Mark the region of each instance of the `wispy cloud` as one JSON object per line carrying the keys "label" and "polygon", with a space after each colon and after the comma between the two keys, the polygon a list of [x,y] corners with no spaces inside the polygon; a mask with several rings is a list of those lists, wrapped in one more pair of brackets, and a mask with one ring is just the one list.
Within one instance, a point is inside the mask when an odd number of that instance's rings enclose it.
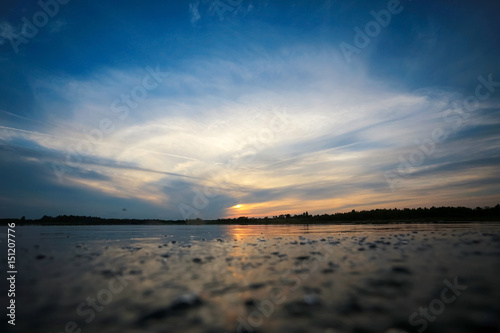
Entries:
{"label": "wispy cloud", "polygon": [[195,1],[197,2],[190,3],[189,6],[190,13],[191,17],[191,24],[195,24],[201,18],[198,7],[199,7],[199,1]]}
{"label": "wispy cloud", "polygon": [[[85,135],[98,126],[100,120],[107,116],[115,122],[115,130],[105,136],[99,144],[93,144],[91,152],[84,150],[79,154],[83,161],[81,167],[106,175],[108,180],[96,179],[92,181],[78,173],[68,173],[70,183],[98,190],[110,195],[139,198],[159,205],[177,195],[163,190],[164,180],[187,176],[193,186],[201,186],[224,173],[227,181],[219,185],[230,200],[250,201],[262,206],[266,202],[290,202],[290,207],[303,200],[321,212],[363,201],[378,202],[388,200],[383,171],[393,166],[394,152],[413,145],[413,141],[424,136],[441,122],[440,112],[448,106],[454,95],[438,91],[413,93],[382,86],[360,72],[347,73],[336,70],[336,53],[316,55],[301,52],[309,47],[294,49],[295,56],[284,58],[271,55],[265,63],[248,59],[235,62],[225,59],[206,60],[180,72],[172,72],[171,77],[122,121],[110,110],[111,102],[123,91],[128,92],[143,75],[141,70],[108,70],[84,80],[60,77],[39,78],[33,81],[40,108],[49,112],[51,121],[60,126],[46,128],[46,134],[14,129],[42,147],[59,152],[77,151],[80,141],[92,143]],[[273,75],[288,77],[286,81],[266,90],[261,89]],[[246,79],[238,89],[230,84],[239,77]],[[392,203],[398,200],[398,194],[392,194]],[[195,96],[187,100],[183,97],[194,92]],[[275,115],[278,111],[283,113],[284,120]],[[218,91],[217,98],[209,92]]]}

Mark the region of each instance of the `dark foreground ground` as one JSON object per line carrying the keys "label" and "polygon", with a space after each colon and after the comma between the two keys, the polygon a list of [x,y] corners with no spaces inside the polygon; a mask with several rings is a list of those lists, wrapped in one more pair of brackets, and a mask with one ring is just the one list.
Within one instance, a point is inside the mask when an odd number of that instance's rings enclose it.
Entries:
{"label": "dark foreground ground", "polygon": [[320,229],[265,229],[249,226],[232,226],[226,236],[189,241],[178,240],[167,232],[150,237],[122,239],[72,240],[72,236],[60,232],[61,243],[53,246],[46,242],[24,244],[18,239],[17,259],[19,270],[16,283],[16,327],[7,327],[10,332],[309,332],[333,333],[338,332],[500,332],[500,229],[498,225],[471,224],[465,225],[334,226]]}

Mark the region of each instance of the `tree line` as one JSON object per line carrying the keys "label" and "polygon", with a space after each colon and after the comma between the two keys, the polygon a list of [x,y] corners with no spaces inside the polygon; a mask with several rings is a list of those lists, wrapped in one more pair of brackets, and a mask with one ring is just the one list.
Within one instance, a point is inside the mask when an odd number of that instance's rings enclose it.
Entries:
{"label": "tree line", "polygon": [[138,225],[161,224],[237,224],[284,223],[288,224],[299,223],[303,224],[316,223],[322,223],[365,222],[370,223],[399,222],[435,222],[458,221],[500,221],[500,203],[493,207],[478,207],[474,208],[462,207],[439,207],[379,209],[343,212],[331,214],[311,215],[307,211],[301,214],[286,214],[270,217],[244,217],[210,220],[197,219],[192,220],[130,219],[107,219],[98,217],[67,215],[60,215],[55,217],[45,216],[39,219],[28,220],[23,217],[19,219],[1,219],[1,225],[13,222],[19,224],[52,225]]}

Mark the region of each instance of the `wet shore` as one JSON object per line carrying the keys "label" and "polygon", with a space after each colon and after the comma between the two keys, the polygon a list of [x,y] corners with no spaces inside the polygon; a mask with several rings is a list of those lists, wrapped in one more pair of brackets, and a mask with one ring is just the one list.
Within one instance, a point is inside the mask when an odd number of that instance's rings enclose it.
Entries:
{"label": "wet shore", "polygon": [[46,227],[36,231],[24,229],[26,242],[19,240],[18,255],[19,264],[17,304],[18,312],[16,332],[167,332],[387,332],[500,332],[500,285],[496,282],[500,272],[500,226],[484,224],[459,225],[293,226],[284,227],[262,226],[212,226],[200,233],[195,226],[181,234],[172,231],[172,227],[158,227],[137,237],[77,237],[85,232],[85,227],[62,228]]}

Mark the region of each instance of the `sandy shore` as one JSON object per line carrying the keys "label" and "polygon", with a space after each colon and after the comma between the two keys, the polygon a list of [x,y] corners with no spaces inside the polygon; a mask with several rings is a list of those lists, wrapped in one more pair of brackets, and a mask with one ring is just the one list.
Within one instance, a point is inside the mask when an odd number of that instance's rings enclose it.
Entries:
{"label": "sandy shore", "polygon": [[44,242],[20,245],[18,251],[19,270],[16,301],[18,305],[16,332],[153,332],[387,332],[500,332],[500,286],[497,281],[500,274],[500,227],[492,225],[391,225],[387,226],[344,226],[289,229],[261,229],[250,226],[232,226],[231,232],[204,239],[198,236],[194,240],[178,239],[167,232],[149,237],[122,239],[101,239],[82,241],[72,234],[61,234],[59,244]]}

